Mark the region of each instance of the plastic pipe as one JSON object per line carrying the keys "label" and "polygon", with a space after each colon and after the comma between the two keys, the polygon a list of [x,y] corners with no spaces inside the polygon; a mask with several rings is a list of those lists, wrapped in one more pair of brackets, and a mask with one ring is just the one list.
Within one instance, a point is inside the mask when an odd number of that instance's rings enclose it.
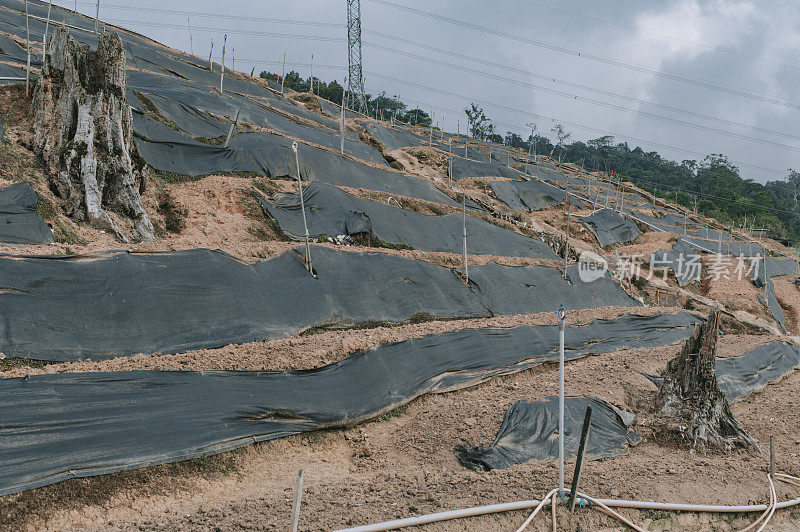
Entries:
{"label": "plastic pipe", "polygon": [[[494,513],[534,508],[542,502],[538,500],[527,500],[474,507],[394,520],[351,528],[341,529],[336,532],[376,532],[432,523],[452,519],[479,516]],[[706,505],[626,500],[608,499],[596,499],[596,501],[610,507],[623,508],[712,513],[739,513],[762,512],[768,508],[768,504],[734,506]],[[778,502],[775,506],[775,510],[800,505],[800,498]]]}
{"label": "plastic pipe", "polygon": [[565,357],[564,353],[565,339],[565,310],[562,304],[558,312],[559,338],[559,432],[559,460],[558,487],[559,491],[563,491],[564,487],[564,386],[564,363]]}

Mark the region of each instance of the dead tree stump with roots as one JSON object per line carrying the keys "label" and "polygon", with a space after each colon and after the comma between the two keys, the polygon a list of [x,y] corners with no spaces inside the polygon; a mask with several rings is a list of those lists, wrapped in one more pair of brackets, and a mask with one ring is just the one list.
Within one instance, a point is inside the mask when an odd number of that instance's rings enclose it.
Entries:
{"label": "dead tree stump with roots", "polygon": [[48,43],[46,58],[31,109],[35,111],[34,146],[40,150],[50,176],[50,187],[59,198],[66,214],[77,220],[88,220],[92,225],[112,231],[123,241],[128,240],[118,224],[103,208],[133,221],[132,237],[137,240],[153,241],[153,226],[143,206],[140,191],[144,184],[143,170],[132,163],[132,114],[125,97],[126,83],[125,51],[120,37],[115,33],[100,36],[96,51],[73,40],[64,26],[57,28]]}
{"label": "dead tree stump with roots", "polygon": [[718,309],[713,309],[704,325],[696,327],[692,336],[687,340],[678,356],[669,362],[658,393],[657,406],[666,419],[666,431],[678,434],[690,448],[705,451],[719,450],[727,452],[738,446],[753,450],[758,449],[757,441],[748,434],[733,414],[726,398],[719,388],[715,368],[715,360],[719,330],[720,314]]}

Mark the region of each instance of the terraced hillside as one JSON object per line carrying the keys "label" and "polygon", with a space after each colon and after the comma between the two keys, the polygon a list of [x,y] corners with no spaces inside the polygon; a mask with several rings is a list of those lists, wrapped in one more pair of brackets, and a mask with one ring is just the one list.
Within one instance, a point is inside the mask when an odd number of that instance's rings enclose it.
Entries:
{"label": "terraced hillside", "polygon": [[[125,102],[131,108],[132,160],[142,170],[138,190],[156,237],[151,241],[125,240],[68,205],[42,155],[31,105],[49,78],[41,62],[47,3],[29,3],[34,89],[12,80],[0,85],[0,375],[0,529],[287,528],[296,471],[305,470],[301,529],[334,529],[463,507],[541,498],[555,485],[556,465],[544,449],[556,434],[545,428],[516,459],[463,458],[463,450],[490,446],[499,430],[512,430],[503,414],[522,399],[540,407],[558,392],[558,308],[566,308],[566,393],[597,406],[596,440],[581,481],[582,491],[601,498],[736,505],[769,503],[769,439],[776,436],[779,471],[799,476],[800,427],[796,422],[800,381],[800,257],[773,240],[753,238],[605,175],[453,133],[410,128],[360,115],[307,93],[301,94],[167,47],[123,28],[103,24],[101,36],[94,33],[94,21],[58,7],[50,28],[93,48],[117,35],[125,51]],[[664,430],[654,383],[713,307],[723,312],[716,375],[736,417],[761,447],[706,454],[690,451]],[[740,529],[758,513],[714,514],[625,509],[620,512],[643,527]],[[0,76],[23,76],[26,60],[24,2],[0,0]],[[517,528],[531,510],[519,510],[435,525],[442,530]],[[605,514],[558,510],[559,523],[577,530],[618,526]],[[102,197],[104,210],[126,236],[134,233],[130,215]],[[777,511],[771,523],[789,529],[800,525],[797,509]],[[798,487],[779,482],[777,500],[796,499]],[[574,454],[579,422],[566,433]]]}

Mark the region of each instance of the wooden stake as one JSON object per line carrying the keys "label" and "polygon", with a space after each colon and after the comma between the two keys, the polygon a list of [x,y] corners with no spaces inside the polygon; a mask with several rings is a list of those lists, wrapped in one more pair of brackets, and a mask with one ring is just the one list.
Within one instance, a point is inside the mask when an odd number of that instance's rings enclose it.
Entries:
{"label": "wooden stake", "polygon": [[571,513],[574,511],[578,486],[582,469],[584,453],[590,430],[590,424],[592,412],[592,407],[587,404],[581,437],[577,456],[571,491],[568,501],[568,506]]}
{"label": "wooden stake", "polygon": [[100,0],[97,0],[96,7],[96,15],[94,23],[94,31],[97,35],[98,31],[98,24],[99,14]]}
{"label": "wooden stake", "polygon": [[304,471],[301,468],[298,472],[294,490],[294,497],[292,511],[291,532],[297,532],[299,520],[300,508],[302,496],[303,478]]}
{"label": "wooden stake", "polygon": [[213,71],[213,64],[212,59],[214,43],[213,37],[211,40],[211,48],[209,56],[209,69],[212,73]]}

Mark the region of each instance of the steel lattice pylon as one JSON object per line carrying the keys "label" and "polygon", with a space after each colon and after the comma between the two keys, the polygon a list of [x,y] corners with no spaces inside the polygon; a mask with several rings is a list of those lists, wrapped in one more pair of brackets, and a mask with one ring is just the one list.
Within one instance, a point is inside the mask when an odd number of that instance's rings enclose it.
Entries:
{"label": "steel lattice pylon", "polygon": [[363,76],[362,61],[361,23],[360,8],[360,0],[347,0],[348,57],[347,108],[355,108],[352,106],[358,102],[359,112],[366,112],[366,99]]}

